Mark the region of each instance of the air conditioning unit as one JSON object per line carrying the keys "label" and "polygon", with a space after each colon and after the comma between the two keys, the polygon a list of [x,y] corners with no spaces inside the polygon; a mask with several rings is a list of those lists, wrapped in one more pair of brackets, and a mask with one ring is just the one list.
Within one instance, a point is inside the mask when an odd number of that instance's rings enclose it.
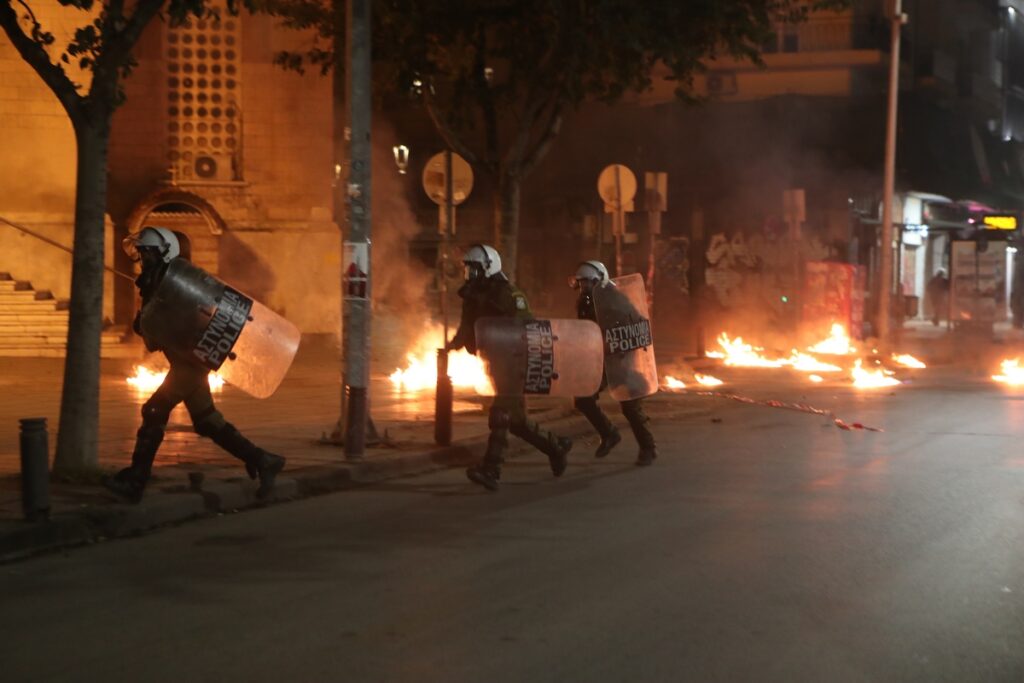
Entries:
{"label": "air conditioning unit", "polygon": [[214,153],[202,152],[197,154],[191,162],[191,179],[197,181],[230,181],[235,180],[232,155],[228,153]]}
{"label": "air conditioning unit", "polygon": [[737,94],[738,88],[735,74],[730,72],[711,72],[706,77],[706,87],[709,95],[714,96],[723,96]]}

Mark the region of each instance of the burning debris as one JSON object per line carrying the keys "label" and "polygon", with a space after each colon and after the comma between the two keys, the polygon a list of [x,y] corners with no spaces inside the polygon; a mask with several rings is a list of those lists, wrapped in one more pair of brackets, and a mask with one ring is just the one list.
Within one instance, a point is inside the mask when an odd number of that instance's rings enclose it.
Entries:
{"label": "burning debris", "polygon": [[[405,368],[396,368],[389,376],[395,391],[401,393],[415,393],[434,390],[437,382],[437,349],[444,345],[442,328],[438,325],[432,327],[419,338],[414,345],[414,350],[407,353],[407,364]],[[449,352],[448,363],[448,373],[455,388],[473,389],[478,395],[494,395],[494,391],[482,359],[463,350]]]}
{"label": "burning debris", "polygon": [[664,387],[669,390],[674,391],[678,391],[686,389],[686,385],[683,381],[671,376],[665,376],[665,382]]}
{"label": "burning debris", "polygon": [[1001,374],[991,376],[993,380],[1006,385],[1016,387],[1024,385],[1024,367],[1021,367],[1019,358],[1001,360]]}
{"label": "burning debris", "polygon": [[908,354],[893,354],[892,359],[894,362],[903,367],[917,369],[923,369],[927,367],[926,364],[920,361],[914,357]]}
{"label": "burning debris", "polygon": [[[143,365],[135,365],[132,376],[126,378],[126,382],[137,390],[138,394],[151,394],[161,385],[168,374],[168,370],[155,370]],[[214,372],[209,374],[208,379],[211,392],[219,392],[223,389],[225,382],[221,376]]]}
{"label": "burning debris", "polygon": [[708,375],[704,375],[699,373],[695,373],[694,378],[696,382],[702,386],[709,387],[721,386],[725,383],[718,378]]}
{"label": "burning debris", "polygon": [[882,368],[878,368],[874,370],[868,370],[863,368],[861,359],[857,359],[851,372],[853,380],[853,386],[860,388],[880,388],[898,385],[903,382],[893,377],[893,373]]}

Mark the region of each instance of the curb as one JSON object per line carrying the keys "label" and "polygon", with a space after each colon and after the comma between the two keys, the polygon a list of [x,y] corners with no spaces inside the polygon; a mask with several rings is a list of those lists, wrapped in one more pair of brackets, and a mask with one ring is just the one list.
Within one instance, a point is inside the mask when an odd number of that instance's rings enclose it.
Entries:
{"label": "curb", "polygon": [[[113,503],[99,506],[85,506],[78,510],[61,513],[46,521],[31,523],[17,522],[0,526],[0,565],[43,553],[101,542],[108,539],[135,536],[157,528],[200,518],[340,491],[376,482],[472,463],[488,440],[485,434],[457,441],[448,446],[422,451],[390,454],[370,460],[297,470],[291,477],[278,476],[273,496],[265,501],[256,499],[256,483],[244,478],[208,482],[196,492],[181,484],[155,489],[137,505]],[[530,416],[535,420],[570,437],[591,429],[584,419],[569,408],[558,408]],[[532,450],[526,443],[510,442],[509,457]]]}

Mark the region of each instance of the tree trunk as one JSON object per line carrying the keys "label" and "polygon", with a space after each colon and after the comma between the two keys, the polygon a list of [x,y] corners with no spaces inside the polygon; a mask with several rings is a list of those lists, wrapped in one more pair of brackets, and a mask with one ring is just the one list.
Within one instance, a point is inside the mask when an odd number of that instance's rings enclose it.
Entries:
{"label": "tree trunk", "polygon": [[97,443],[99,420],[99,382],[103,297],[105,212],[107,196],[107,157],[110,127],[109,116],[97,114],[97,121],[75,122],[77,148],[77,170],[71,296],[66,356],[54,473],[65,476],[96,468],[98,462]]}
{"label": "tree trunk", "polygon": [[513,281],[517,280],[519,225],[521,197],[521,177],[519,173],[502,170],[499,177],[498,188],[498,200],[495,215],[495,221],[496,246],[502,257],[503,269]]}

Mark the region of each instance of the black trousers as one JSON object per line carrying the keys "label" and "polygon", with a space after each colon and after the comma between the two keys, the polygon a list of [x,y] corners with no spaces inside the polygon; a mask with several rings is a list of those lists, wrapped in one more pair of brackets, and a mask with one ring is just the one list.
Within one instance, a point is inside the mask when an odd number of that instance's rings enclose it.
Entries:
{"label": "black trousers", "polygon": [[510,433],[525,441],[550,457],[558,449],[558,437],[553,433],[543,429],[537,422],[528,419],[524,396],[496,396],[489,412],[489,423],[490,433],[487,447],[482,464],[488,468],[499,469],[508,446],[508,434]]}

